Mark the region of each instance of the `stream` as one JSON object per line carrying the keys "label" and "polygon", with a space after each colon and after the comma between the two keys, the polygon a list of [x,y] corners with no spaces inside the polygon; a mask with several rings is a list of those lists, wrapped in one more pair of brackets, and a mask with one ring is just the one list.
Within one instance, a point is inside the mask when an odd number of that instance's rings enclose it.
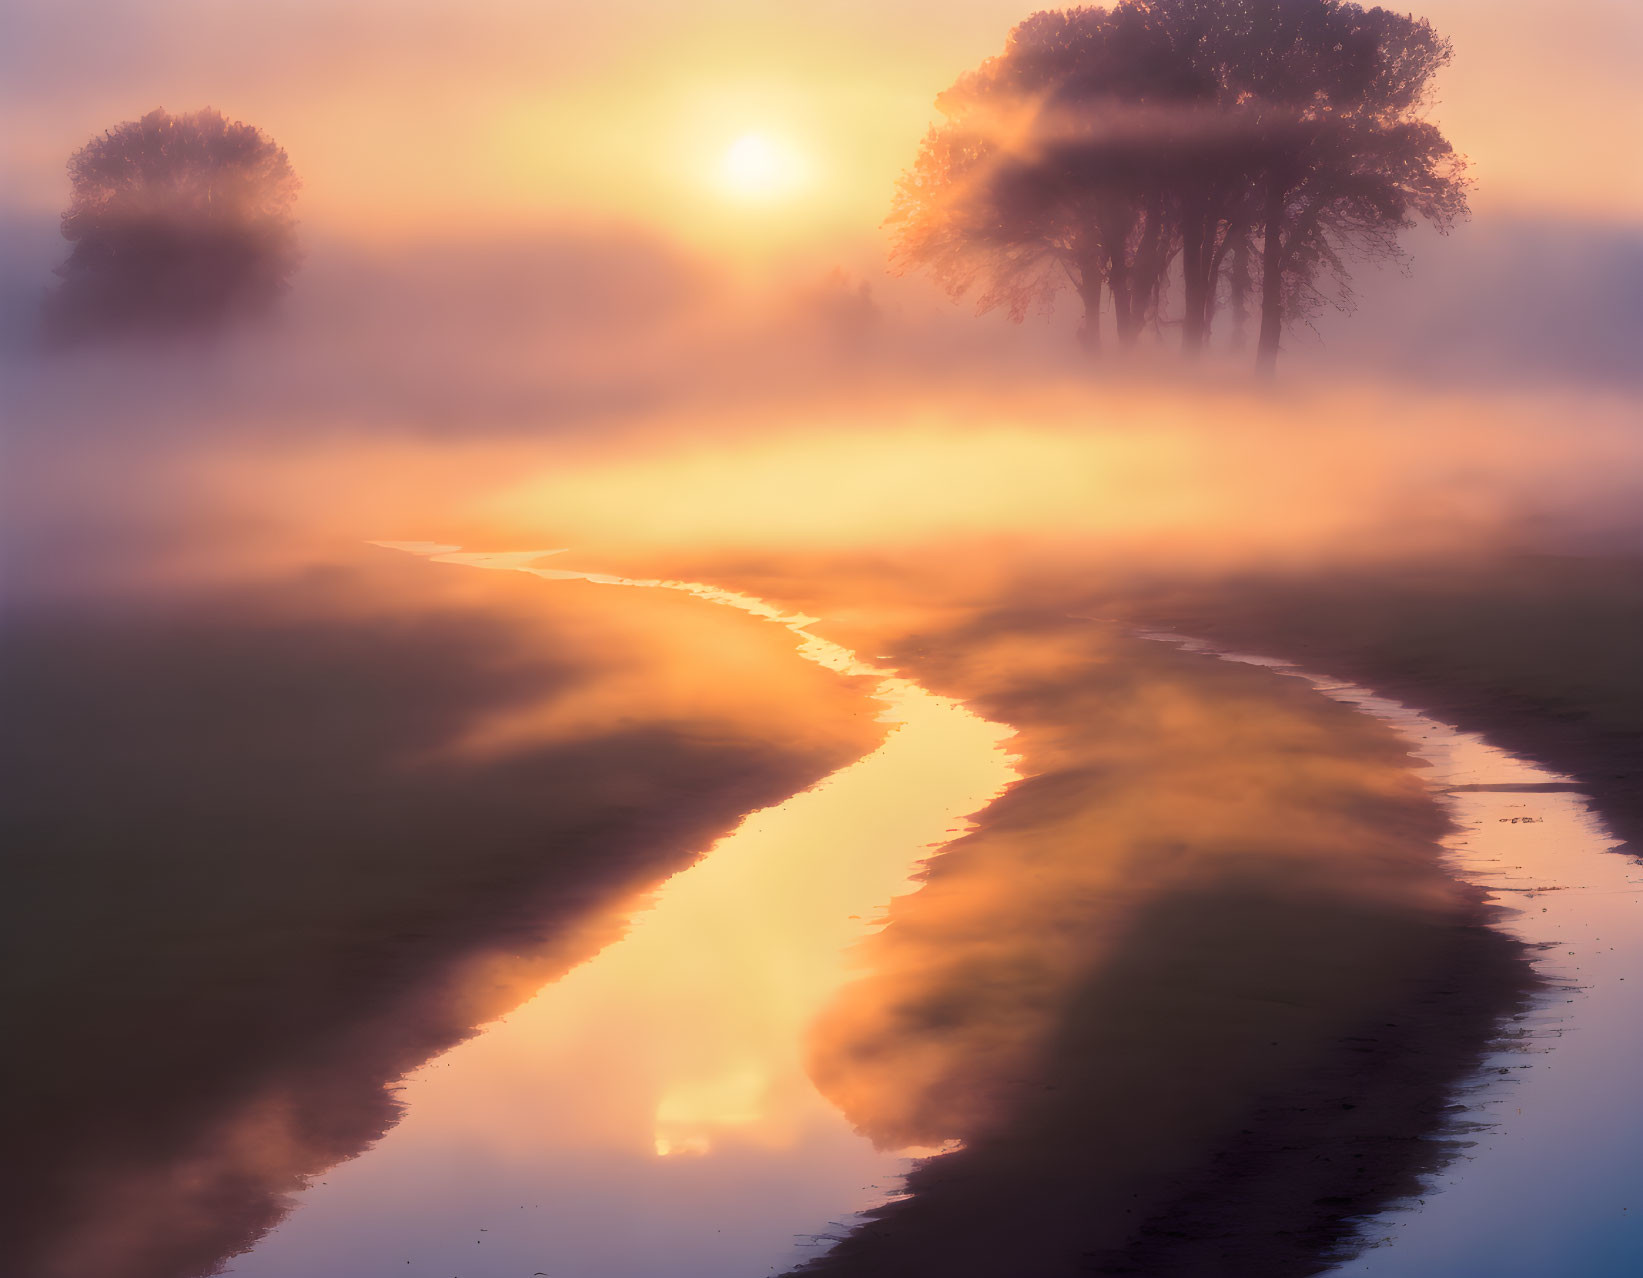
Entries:
{"label": "stream", "polygon": [[815,1091],[802,1066],[804,1032],[852,971],[850,952],[934,851],[971,828],[967,820],[1019,775],[1003,744],[1012,732],[805,630],[810,619],[788,616],[761,600],[697,583],[631,579],[539,568],[544,552],[476,554],[424,543],[380,543],[443,562],[629,587],[679,590],[789,628],[804,658],[843,674],[875,676],[882,720],[895,726],[879,748],[782,803],[748,815],[697,862],[663,884],[623,937],[475,1036],[411,1073],[399,1089],[404,1117],[375,1146],[309,1185],[289,1218],[225,1271],[243,1278],[362,1277],[555,1278],[734,1278],[783,1272],[814,1255],[858,1213],[895,1195],[916,1150],[876,1151]]}
{"label": "stream", "polygon": [[[824,639],[764,600],[698,583],[633,579],[539,567],[548,551],[482,555],[426,543],[378,543],[448,563],[632,588],[678,590],[789,628],[804,659],[843,674],[871,676],[890,734],[879,748],[780,804],[750,814],[696,863],[661,885],[623,938],[402,1082],[403,1119],[376,1146],[310,1185],[289,1218],[226,1271],[247,1278],[412,1276],[443,1278],[732,1278],[783,1273],[827,1246],[861,1212],[894,1196],[916,1150],[876,1151],[812,1087],[802,1065],[805,1030],[853,971],[850,954],[933,852],[971,828],[968,820],[1020,776],[1004,745],[1012,731]],[[1174,634],[1143,636],[1207,655],[1274,668],[1387,723],[1406,739],[1456,826],[1443,848],[1450,869],[1506,907],[1496,924],[1530,945],[1548,990],[1504,1031],[1467,1093],[1459,1133],[1475,1142],[1417,1198],[1360,1222],[1364,1250],[1329,1272],[1419,1278],[1630,1277],[1643,1250],[1643,1112],[1635,1087],[1643,1050],[1643,868],[1621,855],[1573,782],[1365,689]]]}
{"label": "stream", "polygon": [[1152,632],[1143,636],[1223,659],[1263,666],[1307,680],[1320,692],[1385,722],[1407,740],[1457,829],[1445,841],[1446,864],[1457,877],[1488,890],[1491,903],[1506,908],[1497,925],[1533,948],[1535,966],[1549,987],[1528,1013],[1509,1023],[1463,1101],[1471,1148],[1437,1176],[1424,1195],[1362,1222],[1363,1252],[1328,1272],[1394,1278],[1632,1278],[1643,1270],[1643,965],[1643,865],[1613,851],[1619,842],[1606,830],[1575,782],[1359,686],[1306,672],[1286,661],[1225,651],[1183,636]]}

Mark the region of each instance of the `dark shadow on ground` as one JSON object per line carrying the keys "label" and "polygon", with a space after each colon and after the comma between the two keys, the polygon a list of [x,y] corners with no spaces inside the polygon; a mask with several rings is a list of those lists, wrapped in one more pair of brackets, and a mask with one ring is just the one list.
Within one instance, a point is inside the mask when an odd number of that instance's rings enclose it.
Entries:
{"label": "dark shadow on ground", "polygon": [[1573,777],[1593,798],[1610,828],[1635,851],[1643,849],[1643,587],[1643,559],[1636,556],[1496,554],[1398,565],[1246,574],[1213,582],[1184,576],[1082,593],[1085,606],[1291,660],[1310,670],[1359,682]]}
{"label": "dark shadow on ground", "polygon": [[0,1092],[8,1182],[0,1198],[7,1273],[18,1278],[177,1278],[209,1272],[275,1222],[305,1179],[364,1148],[396,1120],[392,1081],[619,935],[634,896],[688,863],[748,810],[777,801],[871,748],[881,734],[854,687],[795,659],[785,631],[694,600],[430,564],[367,550],[331,566],[246,586],[159,587],[12,609],[0,634],[4,719],[0,841],[8,848],[0,929],[7,1046]]}
{"label": "dark shadow on ground", "polygon": [[966,1147],[916,1168],[908,1197],[889,1204],[802,1273],[821,1275],[1144,1275],[1148,1278],[1285,1278],[1316,1273],[1355,1242],[1356,1219],[1410,1193],[1459,1148],[1453,1101],[1505,1019],[1524,1007],[1534,983],[1520,946],[1492,929],[1479,893],[1450,878],[1437,858],[1445,820],[1389,730],[1285,677],[1123,637],[1114,627],[1025,610],[961,621],[881,643],[925,682],[1017,727],[1027,779],[987,811],[978,830],[932,862],[923,891],[895,902],[887,928],[864,947],[869,974],[845,991],[815,1031],[812,1077],[863,1131],[887,1145],[960,1139]]}

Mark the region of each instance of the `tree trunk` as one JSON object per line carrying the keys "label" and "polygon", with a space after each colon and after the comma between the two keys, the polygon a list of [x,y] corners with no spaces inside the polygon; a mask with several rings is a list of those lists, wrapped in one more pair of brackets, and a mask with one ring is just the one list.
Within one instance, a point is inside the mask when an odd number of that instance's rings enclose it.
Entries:
{"label": "tree trunk", "polygon": [[1097,246],[1098,266],[1092,269],[1096,276],[1104,279],[1113,301],[1115,329],[1120,347],[1132,346],[1139,326],[1134,295],[1135,272],[1127,256],[1127,244],[1131,220],[1120,207],[1100,210],[1091,224],[1093,242]]}
{"label": "tree trunk", "polygon": [[1287,192],[1281,179],[1275,174],[1269,178],[1265,217],[1265,230],[1263,250],[1262,316],[1255,367],[1262,374],[1269,377],[1275,374],[1283,319],[1282,296],[1283,274],[1283,223]]}
{"label": "tree trunk", "polygon": [[1129,270],[1120,258],[1115,257],[1109,268],[1109,284],[1113,298],[1115,314],[1115,326],[1121,347],[1134,345],[1138,326],[1134,323]]}
{"label": "tree trunk", "polygon": [[1213,250],[1209,253],[1205,271],[1205,280],[1203,304],[1204,315],[1202,333],[1202,339],[1205,345],[1209,344],[1217,311],[1217,299],[1219,282],[1227,253],[1241,233],[1241,226],[1233,221],[1226,221],[1224,227],[1220,218],[1211,220],[1209,240]]}
{"label": "tree trunk", "polygon": [[1182,260],[1185,310],[1182,331],[1182,352],[1189,357],[1196,357],[1201,351],[1204,342],[1206,313],[1205,282],[1206,271],[1205,232],[1206,219],[1201,211],[1187,213],[1182,222]]}
{"label": "tree trunk", "polygon": [[1252,288],[1249,258],[1249,237],[1247,232],[1240,229],[1233,247],[1229,286],[1233,319],[1232,350],[1242,352],[1247,345],[1248,301]]}
{"label": "tree trunk", "polygon": [[1078,291],[1083,304],[1083,315],[1078,334],[1080,344],[1086,356],[1093,359],[1099,354],[1101,345],[1101,321],[1102,277],[1092,265],[1081,270]]}
{"label": "tree trunk", "polygon": [[1132,263],[1126,273],[1129,286],[1127,345],[1135,343],[1150,311],[1156,313],[1158,292],[1162,282],[1163,264],[1160,257],[1162,241],[1163,205],[1161,197],[1155,196],[1148,202],[1145,225]]}

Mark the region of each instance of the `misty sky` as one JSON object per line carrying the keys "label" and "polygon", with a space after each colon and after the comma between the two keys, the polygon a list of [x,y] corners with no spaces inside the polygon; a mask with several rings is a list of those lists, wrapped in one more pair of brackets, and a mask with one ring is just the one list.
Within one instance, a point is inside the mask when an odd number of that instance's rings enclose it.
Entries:
{"label": "misty sky", "polygon": [[[55,224],[67,198],[66,158],[101,130],[160,106],[177,113],[209,105],[261,127],[286,149],[303,186],[296,208],[305,257],[287,312],[302,356],[259,345],[273,396],[301,422],[382,418],[437,431],[515,420],[557,430],[699,401],[816,394],[876,377],[927,390],[993,368],[1006,383],[1067,376],[1079,365],[1070,304],[1018,327],[951,301],[928,276],[889,277],[883,222],[897,175],[913,161],[940,91],[992,54],[1034,6],[1024,0],[832,0],[791,7],[746,0],[607,0],[599,5],[507,0],[0,0],[0,348],[22,356],[63,247]],[[1643,100],[1632,80],[1643,37],[1643,2],[1607,0],[1553,6],[1522,0],[1429,0],[1419,8],[1456,47],[1433,110],[1452,142],[1472,160],[1474,218],[1445,240],[1425,228],[1403,236],[1409,262],[1354,269],[1355,306],[1295,327],[1286,343],[1288,367],[1359,379],[1389,374],[1452,387],[1552,383],[1586,392],[1636,391],[1643,318]],[[767,139],[797,178],[755,198],[725,183],[726,156],[749,135]],[[73,396],[43,389],[56,417]]]}
{"label": "misty sky", "polygon": [[[805,247],[873,237],[893,183],[933,115],[932,98],[958,74],[1001,49],[1007,30],[1035,7],[1020,0],[824,0],[796,7],[754,0],[603,0],[599,5],[500,0],[269,0],[4,0],[0,52],[0,95],[8,125],[0,150],[12,216],[44,216],[62,206],[66,155],[105,127],[160,105],[177,112],[209,104],[261,126],[286,147],[305,184],[300,213],[309,228],[350,237],[517,231],[547,222],[619,220],[720,250]],[[1621,224],[1643,218],[1643,111],[1635,84],[1636,51],[1643,46],[1643,5],[1617,0],[1550,5],[1522,0],[1428,0],[1418,9],[1455,42],[1456,62],[1440,79],[1439,121],[1477,167],[1476,209]],[[724,150],[746,133],[770,135],[802,162],[805,178],[780,200],[738,201],[717,181]]]}

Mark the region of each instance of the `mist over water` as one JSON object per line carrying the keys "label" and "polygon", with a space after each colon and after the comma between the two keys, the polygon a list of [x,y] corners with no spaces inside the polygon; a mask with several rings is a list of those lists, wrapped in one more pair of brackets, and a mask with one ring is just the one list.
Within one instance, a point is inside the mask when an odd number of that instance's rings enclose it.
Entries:
{"label": "mist over water", "polygon": [[[1067,608],[1094,582],[1218,582],[1248,573],[1306,576],[1398,570],[1511,554],[1629,555],[1643,549],[1643,452],[1634,393],[1624,378],[1511,361],[1442,383],[1371,348],[1351,362],[1328,346],[1269,391],[1213,361],[1189,375],[1161,351],[1125,368],[1077,363],[1067,327],[1052,320],[1017,328],[947,313],[898,283],[795,266],[785,279],[750,285],[644,236],[593,237],[360,258],[316,256],[280,315],[212,342],[118,343],[41,357],[22,339],[8,348],[4,607],[11,626],[93,617],[115,643],[133,615],[268,616],[246,593],[308,594],[373,538],[425,540],[487,548],[566,547],[566,568],[641,578],[682,577],[754,592],[825,617],[826,633],[869,651],[1017,600]],[[560,940],[482,1000],[444,995],[437,1017],[417,1010],[352,1079],[346,1105],[325,1100],[324,1070],[246,1094],[199,1125],[200,1147],[142,1184],[77,1190],[100,1256],[154,1254],[153,1278],[177,1271],[131,1222],[151,1216],[207,1256],[247,1245],[291,1205],[291,1192],[392,1124],[376,1089],[589,954],[622,925],[619,907],[563,907]],[[769,802],[869,747],[865,737],[827,727],[833,713],[762,668],[757,680],[731,676],[657,728],[679,759],[735,742],[709,766],[729,788],[639,878],[701,851],[752,793]],[[583,756],[623,716],[653,716],[658,692],[702,680],[701,658],[719,641],[678,614],[632,651],[657,673],[593,678],[579,663],[607,660],[568,627],[569,688],[464,715],[416,748],[483,774],[552,748]],[[974,1137],[1016,1103],[981,1100],[975,1110],[918,1110],[933,1063],[854,1073],[835,1058],[861,1035],[903,1035],[874,1021],[878,997],[937,997],[914,984],[861,988],[824,1020],[806,1064],[830,1102],[888,1147]],[[178,1187],[204,1167],[261,1187],[218,1228],[179,1226],[205,1210]],[[1053,1029],[1037,1022],[981,1031],[991,1070],[1034,1059]],[[286,1096],[329,1136],[281,1136],[284,1159],[228,1153],[267,1145],[269,1095]],[[746,749],[796,733],[804,747],[755,783]],[[402,579],[371,623],[397,634],[419,586]],[[1056,967],[1056,991],[1116,958],[1097,947]],[[682,764],[612,742],[613,773]],[[937,954],[974,925],[963,911],[932,924]],[[948,1099],[990,1095],[991,1081],[954,1076]],[[619,809],[630,802],[614,779],[590,792]],[[207,634],[184,649],[208,654],[223,643]],[[1031,658],[1065,671],[1066,653]],[[836,1212],[871,1205],[853,1193]],[[894,982],[913,979],[887,955]]]}
{"label": "mist over water", "polygon": [[[1643,699],[1643,229],[1618,101],[1636,16],[1602,5],[1547,20],[1524,4],[1428,6],[1457,53],[1429,115],[1472,161],[1471,220],[1396,234],[1406,261],[1351,264],[1352,305],[1292,317],[1273,382],[1250,373],[1256,325],[1223,312],[1191,361],[1173,265],[1129,348],[1105,293],[1099,354],[1068,290],[1012,320],[889,264],[885,211],[944,85],[1002,49],[1010,5],[841,5],[797,35],[789,16],[738,0],[687,12],[636,0],[573,22],[508,6],[301,6],[261,22],[184,3],[65,10],[21,0],[1,98],[15,106],[0,227],[0,655],[5,1004],[21,1026],[6,1085],[19,1185],[4,1208],[23,1278],[367,1271],[390,1234],[418,1274],[504,1260],[483,1211],[526,1212],[506,1261],[531,1273],[542,1237],[581,1229],[562,1254],[609,1278],[698,1269],[992,1277],[1008,1263],[1196,1278],[1226,1257],[1240,1278],[1293,1278],[1358,1259],[1365,1221],[1430,1186],[1455,1186],[1454,1235],[1434,1193],[1418,1254],[1448,1264],[1491,1175],[1469,1185],[1454,1115],[1504,1022],[1546,994],[1533,930],[1505,927],[1484,885],[1446,861],[1445,808],[1397,735],[1291,679],[1168,650],[1135,635],[1164,627],[1354,680],[1567,778],[1635,849]],[[162,104],[182,120],[209,102],[267,132],[302,184],[276,287],[213,277],[211,323],[66,341],[42,322],[72,252],[94,276],[103,258],[58,236],[68,154]],[[151,283],[182,248],[144,223]],[[1605,1217],[1602,1244],[1623,1257],[1634,1237]],[[1606,1211],[1630,1186],[1590,1173]],[[1608,1015],[1621,984],[1569,1015]],[[1578,1256],[1548,1233],[1535,1256]],[[1399,1273],[1396,1247],[1362,1262]]]}
{"label": "mist over water", "polygon": [[[1513,308],[1490,289],[1526,232],[1473,226],[1471,243],[1423,245],[1413,279],[1370,277],[1361,314],[1326,318],[1319,337],[1297,336],[1285,381],[1263,393],[1228,353],[1188,370],[1164,349],[1088,364],[1060,318],[974,320],[911,279],[890,279],[866,254],[786,259],[754,281],[649,232],[598,228],[502,241],[446,239],[366,251],[339,241],[317,245],[283,308],[257,325],[210,340],[119,341],[43,355],[23,323],[6,343],[8,574],[16,590],[78,562],[87,573],[180,541],[204,550],[180,525],[205,523],[232,542],[408,535],[644,553],[782,546],[894,553],[935,544],[1087,551],[1111,562],[1289,562],[1509,546],[1636,545],[1637,403],[1630,352],[1643,330],[1627,281],[1642,268],[1636,250],[1581,238],[1553,275],[1586,305],[1597,273],[1612,304],[1573,345],[1556,308]],[[1465,334],[1464,351],[1432,368],[1439,330]],[[16,285],[12,311],[26,316],[32,289]]]}

